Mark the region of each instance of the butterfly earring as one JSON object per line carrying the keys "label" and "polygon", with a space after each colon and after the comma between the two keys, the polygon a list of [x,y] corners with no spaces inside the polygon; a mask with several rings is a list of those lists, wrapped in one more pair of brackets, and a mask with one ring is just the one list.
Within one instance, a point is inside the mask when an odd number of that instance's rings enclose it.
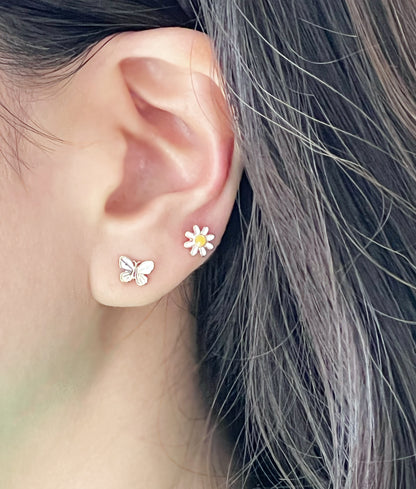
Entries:
{"label": "butterfly earring", "polygon": [[141,261],[132,260],[125,256],[120,256],[119,261],[119,267],[124,270],[120,275],[120,282],[127,283],[135,279],[137,285],[140,286],[147,284],[148,280],[148,276],[153,270],[155,265],[153,261],[149,260],[140,262]]}

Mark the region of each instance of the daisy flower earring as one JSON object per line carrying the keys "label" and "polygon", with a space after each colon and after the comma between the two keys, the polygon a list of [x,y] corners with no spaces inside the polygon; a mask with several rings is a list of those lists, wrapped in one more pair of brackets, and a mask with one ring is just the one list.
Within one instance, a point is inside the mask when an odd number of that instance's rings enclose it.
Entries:
{"label": "daisy flower earring", "polygon": [[197,225],[193,225],[193,233],[188,231],[184,234],[189,241],[185,242],[184,245],[185,248],[191,248],[190,255],[195,256],[199,252],[202,257],[206,256],[208,250],[212,250],[215,246],[210,242],[216,237],[212,234],[208,234],[209,228],[206,226],[201,229]]}

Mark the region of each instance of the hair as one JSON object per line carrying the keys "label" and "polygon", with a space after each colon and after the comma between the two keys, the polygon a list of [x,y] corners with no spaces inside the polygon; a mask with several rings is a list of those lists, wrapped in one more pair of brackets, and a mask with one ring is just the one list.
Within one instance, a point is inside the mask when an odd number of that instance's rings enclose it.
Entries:
{"label": "hair", "polygon": [[193,276],[194,294],[190,306],[197,319],[201,388],[213,420],[227,429],[244,480],[253,487],[335,489],[384,489],[416,487],[416,251],[416,14],[412,0],[224,0],[135,0],[73,0],[67,3],[56,0],[16,0],[0,4],[0,68],[22,79],[52,77],[64,67],[80,67],[91,47],[107,36],[125,31],[178,25],[205,31],[212,39],[236,121],[236,136],[245,168],[238,197],[222,242],[215,253]]}

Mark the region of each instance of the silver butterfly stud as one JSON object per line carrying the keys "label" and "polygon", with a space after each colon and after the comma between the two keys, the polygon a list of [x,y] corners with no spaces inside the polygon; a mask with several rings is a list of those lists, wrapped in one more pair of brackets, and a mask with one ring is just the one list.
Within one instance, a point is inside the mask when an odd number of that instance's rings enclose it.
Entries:
{"label": "silver butterfly stud", "polygon": [[141,261],[132,260],[125,256],[120,256],[119,261],[119,267],[124,270],[120,275],[120,282],[127,283],[135,279],[137,285],[140,286],[147,284],[148,280],[148,276],[153,270],[155,265],[153,261],[149,260],[140,262]]}

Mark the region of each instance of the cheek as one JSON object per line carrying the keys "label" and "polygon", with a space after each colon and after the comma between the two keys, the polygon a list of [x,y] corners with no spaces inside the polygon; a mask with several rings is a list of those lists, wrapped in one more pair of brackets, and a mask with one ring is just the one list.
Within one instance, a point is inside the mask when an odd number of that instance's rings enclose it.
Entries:
{"label": "cheek", "polygon": [[21,180],[12,170],[4,171],[6,163],[0,160],[0,340],[2,352],[0,356],[0,371],[25,362],[33,361],[34,355],[41,355],[55,342],[63,341],[71,334],[70,325],[76,321],[76,316],[81,313],[76,306],[81,302],[76,294],[80,294],[73,285],[77,275],[81,274],[81,264],[76,264],[77,241],[78,233],[74,228],[70,215],[65,209],[64,200],[51,192],[54,175],[59,169],[59,165],[44,161],[35,163],[29,171],[23,167]]}
{"label": "cheek", "polygon": [[[2,314],[0,322],[3,326],[13,320],[13,316],[32,317],[41,296],[46,293],[45,286],[54,275],[54,262],[56,263],[56,250],[53,245],[54,233],[51,227],[52,221],[56,222],[55,215],[58,210],[56,202],[51,202],[46,187],[46,182],[31,180],[30,185],[25,188],[17,176],[10,175],[8,179],[1,183],[0,220],[0,246],[2,251],[0,259],[0,265],[2,272],[0,279],[1,288],[0,301],[2,308]],[[29,305],[33,306],[31,311],[25,311]],[[46,260],[49,256],[50,264]],[[19,304],[25,307],[17,307]]]}

